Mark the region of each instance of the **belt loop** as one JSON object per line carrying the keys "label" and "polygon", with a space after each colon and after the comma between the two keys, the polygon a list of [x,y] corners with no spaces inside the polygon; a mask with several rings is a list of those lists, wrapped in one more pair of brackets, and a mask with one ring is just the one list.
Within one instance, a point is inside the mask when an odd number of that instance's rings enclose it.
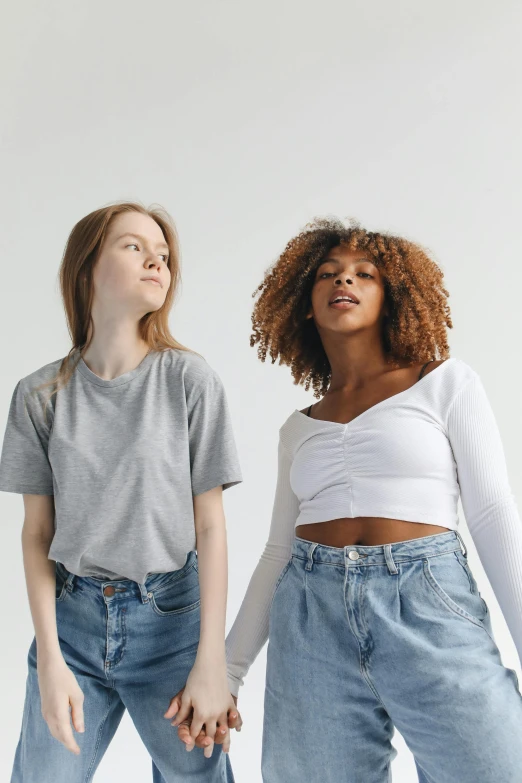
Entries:
{"label": "belt loop", "polygon": [[147,588],[145,583],[137,583],[140,591],[142,603],[148,603],[149,600]]}
{"label": "belt loop", "polygon": [[456,535],[461,543],[463,550],[463,554],[466,558],[467,556],[467,549],[462,538],[460,534],[456,529],[455,531]]}
{"label": "belt loop", "polygon": [[305,570],[311,571],[313,566],[313,555],[315,550],[318,545],[317,543],[312,543],[310,547],[309,546],[307,562],[305,566]]}
{"label": "belt loop", "polygon": [[398,570],[396,565],[393,559],[391,548],[392,544],[384,544],[384,551],[387,567],[388,565],[389,572],[393,574],[397,574]]}
{"label": "belt loop", "polygon": [[71,594],[74,588],[74,584],[76,577],[75,573],[69,572],[66,578],[65,582],[65,586],[67,590],[68,590]]}

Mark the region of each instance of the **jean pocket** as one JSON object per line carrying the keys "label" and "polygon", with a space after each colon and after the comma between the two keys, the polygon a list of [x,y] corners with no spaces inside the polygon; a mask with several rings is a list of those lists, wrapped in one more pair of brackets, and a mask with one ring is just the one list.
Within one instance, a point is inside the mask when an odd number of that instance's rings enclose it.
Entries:
{"label": "jean pocket", "polygon": [[197,609],[200,605],[200,594],[199,577],[198,572],[194,564],[181,575],[162,585],[157,589],[151,591],[150,598],[150,603],[152,608],[155,613],[161,616],[170,616],[187,612]]}
{"label": "jean pocket", "polygon": [[466,559],[461,550],[424,558],[423,562],[425,579],[440,600],[450,611],[463,617],[475,624],[483,627],[488,618],[488,608],[478,589],[477,585]]}
{"label": "jean pocket", "polygon": [[280,573],[273,592],[269,610],[270,611],[274,601],[277,592],[292,563],[293,557],[291,557],[284,566]]}
{"label": "jean pocket", "polygon": [[63,601],[67,594],[66,585],[68,574],[64,566],[57,562],[55,568],[56,586],[55,597],[57,602]]}

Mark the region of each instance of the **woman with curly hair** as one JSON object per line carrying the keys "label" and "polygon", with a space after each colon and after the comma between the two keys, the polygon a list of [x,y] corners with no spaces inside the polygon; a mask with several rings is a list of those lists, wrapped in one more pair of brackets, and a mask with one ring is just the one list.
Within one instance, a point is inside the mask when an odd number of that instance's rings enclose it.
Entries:
{"label": "woman with curly hair", "polygon": [[290,366],[295,383],[313,388],[316,403],[290,414],[279,430],[278,475],[269,537],[226,643],[230,690],[236,695],[246,673],[268,637],[262,765],[264,783],[384,783],[391,780],[391,763],[397,752],[391,741],[396,726],[412,751],[421,783],[513,783],[522,779],[522,700],[515,671],[504,666],[493,635],[488,608],[477,587],[458,528],[457,504],[460,495],[469,528],[522,660],[522,525],[510,486],[499,431],[479,374],[461,358],[450,357],[445,329],[452,326],[442,272],[422,247],[397,236],[372,232],[331,218],[313,222],[291,241],[256,291],[261,293],[253,311],[251,345],[258,344],[258,356]]}

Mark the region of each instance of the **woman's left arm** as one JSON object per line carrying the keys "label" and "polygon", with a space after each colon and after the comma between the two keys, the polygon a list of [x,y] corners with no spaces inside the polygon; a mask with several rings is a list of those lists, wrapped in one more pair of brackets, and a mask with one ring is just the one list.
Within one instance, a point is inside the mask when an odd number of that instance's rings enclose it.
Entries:
{"label": "woman's left arm", "polygon": [[[225,650],[225,631],[228,573],[226,527],[222,501],[222,487],[217,487],[194,497],[194,509],[201,602],[200,611],[200,636],[196,658],[181,697],[181,707],[172,725],[177,725],[189,717],[193,709],[189,734],[196,740],[204,723],[207,737],[213,738],[219,728],[228,729],[228,713],[235,705],[228,686]],[[208,758],[212,754],[214,741],[210,741],[204,752]]]}
{"label": "woman's left arm", "polygon": [[462,504],[467,524],[482,564],[493,589],[514,642],[522,666],[522,523],[515,498],[510,485],[503,446],[494,413],[479,375],[475,373],[459,391],[450,406],[446,421],[448,435],[456,463]]}
{"label": "woman's left arm", "polygon": [[[223,507],[223,491],[243,481],[225,391],[219,375],[207,364],[196,363],[197,372],[187,390],[187,416],[191,483],[201,603],[200,608],[200,637],[195,661],[184,688],[174,697],[164,717],[175,718],[172,724],[177,726],[183,721],[190,720],[190,735],[195,741],[204,725],[208,743],[205,747],[205,756],[210,757],[213,751],[216,732],[220,727],[225,728],[223,750],[228,750],[230,739],[228,728],[228,710],[235,710],[235,703],[228,686],[225,647],[225,633],[228,575],[227,541],[225,517]],[[187,749],[192,749],[191,745],[187,741]]]}

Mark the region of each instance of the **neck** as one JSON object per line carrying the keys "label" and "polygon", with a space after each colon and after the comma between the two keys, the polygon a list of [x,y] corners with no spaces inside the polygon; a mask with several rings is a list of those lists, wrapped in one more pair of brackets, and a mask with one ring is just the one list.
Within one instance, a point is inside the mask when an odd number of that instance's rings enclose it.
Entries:
{"label": "neck", "polygon": [[137,367],[149,351],[149,345],[139,336],[136,322],[110,322],[100,323],[95,321],[93,338],[83,356],[84,361],[91,370],[100,377],[109,380],[114,378]]}

